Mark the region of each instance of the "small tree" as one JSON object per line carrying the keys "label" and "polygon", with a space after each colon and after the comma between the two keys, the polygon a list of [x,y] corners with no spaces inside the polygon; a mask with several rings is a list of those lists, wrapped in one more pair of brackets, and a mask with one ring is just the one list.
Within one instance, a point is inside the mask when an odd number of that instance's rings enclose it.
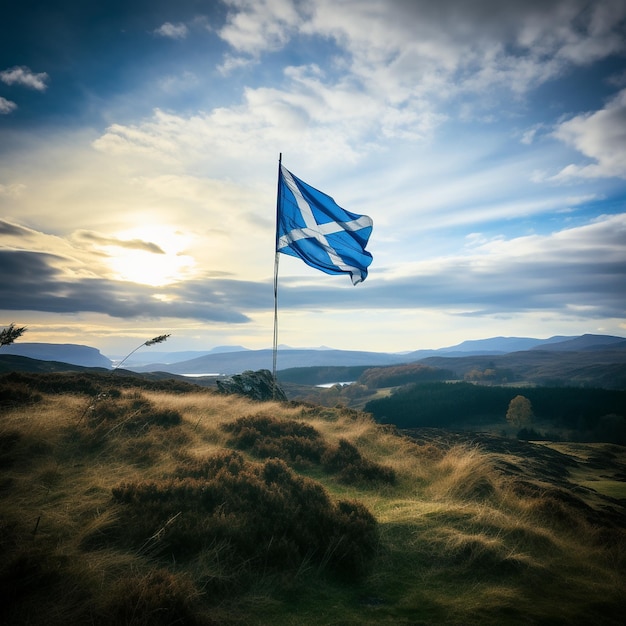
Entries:
{"label": "small tree", "polygon": [[13,323],[11,323],[8,328],[5,328],[0,331],[0,346],[6,346],[10,345],[17,339],[26,331],[26,327],[15,327]]}
{"label": "small tree", "polygon": [[533,411],[531,403],[529,399],[522,395],[518,395],[510,401],[506,416],[506,420],[513,426],[520,428],[528,426],[532,423],[533,415]]}

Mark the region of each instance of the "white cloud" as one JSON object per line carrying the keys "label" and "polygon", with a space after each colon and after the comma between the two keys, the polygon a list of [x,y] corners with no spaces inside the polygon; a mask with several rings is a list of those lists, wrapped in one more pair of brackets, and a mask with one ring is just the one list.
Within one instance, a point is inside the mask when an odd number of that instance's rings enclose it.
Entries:
{"label": "white cloud", "polygon": [[[284,81],[275,87],[246,88],[242,104],[189,116],[156,110],[152,118],[131,125],[113,124],[94,146],[109,153],[141,155],[178,165],[193,160],[208,163],[206,145],[212,145],[212,152],[226,158],[245,143],[249,155],[298,146],[298,151],[309,154],[322,152],[351,163],[390,140],[428,140],[441,124],[455,115],[449,107],[451,100],[461,103],[461,113],[472,120],[478,110],[482,117],[500,114],[492,90],[501,89],[518,95],[558,74],[569,63],[582,62],[582,57],[563,52],[565,46],[609,37],[620,28],[605,18],[612,0],[600,0],[585,14],[583,0],[555,0],[511,2],[504,7],[494,0],[450,1],[445,8],[427,1],[379,0],[320,0],[313,4],[282,0],[227,0],[229,14],[219,34],[236,52],[226,54],[217,69],[225,75],[259,60],[260,54],[286,46],[293,36],[320,37],[337,45],[330,59],[321,58],[319,67],[313,64],[284,68]],[[529,146],[540,126],[530,129],[520,140]],[[179,85],[179,79],[163,80],[163,88]]]}
{"label": "white cloud", "polygon": [[586,165],[570,164],[561,170],[554,179],[559,180],[575,177],[591,178],[612,177],[626,178],[626,89],[623,89],[599,111],[583,114],[561,123],[554,132],[554,136],[574,148],[594,162]]}
{"label": "white cloud", "polygon": [[18,183],[14,183],[9,185],[0,184],[0,196],[16,198],[22,194],[26,188],[25,184]]}
{"label": "white cloud", "polygon": [[492,112],[500,115],[502,101],[499,96],[521,98],[532,89],[566,72],[573,65],[583,65],[626,50],[626,40],[623,36],[626,3],[622,0],[598,0],[590,7],[586,0],[515,0],[505,3],[494,0],[449,0],[442,4],[427,0],[318,0],[314,3],[301,3],[294,0],[227,0],[229,11],[226,24],[218,33],[236,52],[227,54],[218,69],[224,76],[259,59],[262,54],[283,48],[298,36],[334,43],[335,48],[327,47],[331,56],[324,65],[335,74],[319,81],[322,88],[335,89],[342,84],[380,104],[378,114],[384,134],[409,138],[426,138],[450,112],[441,110],[454,101],[460,108],[458,115],[465,119],[487,119]]}
{"label": "white cloud", "polygon": [[293,0],[224,0],[231,9],[226,23],[219,31],[220,37],[239,52],[255,56],[263,52],[280,49],[289,39],[289,37],[301,20]]}
{"label": "white cloud", "polygon": [[256,63],[255,59],[249,57],[237,56],[226,54],[223,61],[217,68],[218,70],[223,76],[227,76],[236,70]]}
{"label": "white cloud", "polygon": [[168,38],[175,39],[185,39],[188,33],[188,29],[186,25],[182,23],[174,24],[166,22],[158,28],[153,31],[156,35]]}
{"label": "white cloud", "polygon": [[521,143],[527,145],[531,145],[535,139],[536,134],[545,126],[541,123],[539,123],[534,125],[525,131],[523,133],[520,140]]}
{"label": "white cloud", "polygon": [[123,154],[143,156],[180,165],[192,163],[216,164],[223,160],[241,161],[241,146],[246,146],[246,158],[253,160],[263,160],[263,155],[278,154],[281,150],[307,154],[335,162],[354,161],[358,154],[367,152],[367,134],[386,123],[388,135],[393,132],[395,120],[385,117],[382,103],[345,85],[326,86],[314,75],[296,71],[287,90],[269,88],[245,89],[243,105],[229,108],[218,108],[208,113],[186,116],[156,110],[151,118],[136,125],[113,124],[94,144],[97,149],[113,154]]}
{"label": "white cloud", "polygon": [[0,115],[9,114],[16,110],[17,106],[15,102],[6,99],[0,96]]}
{"label": "white cloud", "polygon": [[12,85],[16,84],[40,91],[45,91],[47,87],[47,82],[49,78],[48,73],[35,73],[27,67],[23,66],[17,66],[0,72],[0,80],[8,85]]}
{"label": "white cloud", "polygon": [[283,47],[296,32],[332,39],[346,56],[352,73],[366,84],[376,84],[391,94],[389,99],[404,99],[427,93],[445,97],[447,92],[469,91],[479,93],[486,88],[497,86],[521,93],[561,73],[568,64],[585,64],[625,50],[626,45],[621,28],[626,14],[626,4],[621,0],[598,0],[590,7],[585,0],[512,1],[505,3],[489,0],[449,0],[443,4],[426,0],[343,0],[323,0],[302,4],[287,0],[227,0],[231,9],[226,26],[219,33],[237,52],[257,55]]}
{"label": "white cloud", "polygon": [[180,74],[167,76],[159,80],[159,86],[164,92],[172,94],[178,94],[195,89],[202,83],[195,73],[188,71],[184,71]]}

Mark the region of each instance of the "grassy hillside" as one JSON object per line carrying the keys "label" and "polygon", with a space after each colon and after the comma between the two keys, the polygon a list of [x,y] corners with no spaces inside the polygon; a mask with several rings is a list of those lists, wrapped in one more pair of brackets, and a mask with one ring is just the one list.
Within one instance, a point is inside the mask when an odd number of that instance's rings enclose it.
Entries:
{"label": "grassy hillside", "polygon": [[484,437],[479,439],[423,430],[404,437],[357,411],[293,403],[257,402],[191,386],[157,387],[108,377],[81,379],[69,373],[62,383],[0,381],[0,504],[0,584],[6,595],[0,609],[1,623],[38,625],[75,624],[310,625],[415,624],[622,624],[626,578],[626,493],[621,489],[626,471],[626,452],[618,446],[554,447]]}

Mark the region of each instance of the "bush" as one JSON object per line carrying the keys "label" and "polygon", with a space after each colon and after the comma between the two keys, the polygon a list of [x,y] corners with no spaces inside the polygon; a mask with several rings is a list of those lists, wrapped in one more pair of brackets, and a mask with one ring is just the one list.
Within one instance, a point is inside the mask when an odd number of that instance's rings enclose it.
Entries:
{"label": "bush", "polygon": [[380,482],[394,485],[396,479],[394,470],[390,467],[381,465],[363,458],[356,447],[345,439],[340,439],[336,447],[327,449],[322,458],[322,462],[326,471],[338,474],[339,480],[347,484],[356,484],[364,481],[371,482]]}
{"label": "bush", "polygon": [[234,435],[230,443],[261,458],[275,457],[297,465],[314,464],[322,464],[327,472],[338,474],[339,480],[347,484],[355,484],[363,482],[380,482],[390,484],[395,483],[395,474],[391,468],[380,465],[363,458],[355,446],[343,438],[336,447],[329,447],[317,430],[307,424],[293,420],[281,421],[265,416],[243,417],[231,423],[224,424],[223,429]]}
{"label": "bush", "polygon": [[192,583],[182,575],[175,575],[165,569],[159,568],[144,575],[124,577],[114,585],[107,601],[101,611],[102,616],[100,620],[96,620],[96,624],[131,624],[135,626],[170,626],[174,624],[184,624],[190,626],[199,626],[208,622],[199,620],[197,611],[194,606],[194,598],[199,594]]}
{"label": "bush", "polygon": [[310,425],[293,420],[280,421],[269,417],[259,415],[241,418],[231,423],[223,424],[223,429],[233,435],[230,443],[240,449],[246,450],[258,457],[265,458],[276,457],[295,464],[304,465],[311,463],[319,463],[325,448],[324,442],[318,431]]}
{"label": "bush", "polygon": [[111,534],[115,541],[153,556],[161,553],[178,561],[197,557],[200,552],[207,558],[216,553],[221,568],[226,568],[230,574],[210,581],[219,587],[216,591],[234,591],[237,586],[249,583],[256,570],[296,570],[307,561],[348,576],[357,576],[365,571],[377,543],[376,521],[362,504],[354,502],[333,502],[321,484],[297,475],[280,459],[271,459],[262,464],[247,462],[239,452],[227,452],[198,461],[189,461],[179,467],[174,476],[158,481],[121,484],[113,490],[114,501],[122,506],[118,524]]}
{"label": "bush", "polygon": [[40,402],[42,398],[41,394],[35,392],[27,385],[22,382],[17,382],[13,383],[6,379],[0,383],[0,409],[16,407]]}
{"label": "bush", "polygon": [[56,372],[42,373],[16,372],[0,375],[0,386],[13,386],[20,384],[27,386],[32,391],[37,391],[41,393],[58,394],[73,393],[95,397],[102,392],[118,397],[121,395],[120,389],[132,389],[130,388],[178,393],[192,392],[196,393],[202,391],[212,394],[212,390],[188,382],[171,379],[157,380],[152,380],[139,375],[132,376],[123,374],[119,371],[106,371],[102,373],[94,372]]}

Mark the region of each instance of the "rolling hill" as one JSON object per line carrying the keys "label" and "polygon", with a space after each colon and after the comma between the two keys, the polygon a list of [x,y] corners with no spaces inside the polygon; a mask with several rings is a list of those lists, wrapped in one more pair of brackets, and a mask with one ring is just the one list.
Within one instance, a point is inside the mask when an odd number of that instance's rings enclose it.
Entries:
{"label": "rolling hill", "polygon": [[[592,347],[596,346],[594,353],[608,351],[615,347],[617,362],[621,363],[619,355],[626,352],[620,344],[626,345],[625,338],[597,335],[585,335],[578,338],[556,337],[546,340],[500,337],[468,342],[438,350],[421,350],[405,353],[388,353],[323,349],[280,349],[278,353],[278,370],[300,367],[339,366],[382,366],[421,361],[431,358],[449,359],[487,356],[500,357],[507,354],[523,354],[532,351],[534,356],[527,356],[522,359],[540,361],[543,357],[536,354],[548,345],[552,353],[570,352],[580,346],[591,353]],[[217,373],[229,375],[247,370],[272,369],[272,350],[266,349],[210,354],[189,360],[170,364],[164,363],[153,363],[138,367],[128,368],[138,372],[165,371],[180,374],[196,374]],[[527,346],[523,351],[519,352],[519,346]],[[603,356],[600,363],[607,363]],[[453,365],[443,366],[450,370]],[[460,360],[459,367],[464,367]],[[592,360],[591,355],[586,361]]]}
{"label": "rolling hill", "polygon": [[68,624],[158,626],[267,626],[349,626],[516,626],[521,624],[622,626],[626,575],[626,457],[623,447],[605,444],[537,444],[498,437],[423,429],[402,432],[378,425],[361,411],[289,402],[258,402],[188,385],[185,389],[120,381],[108,374],[37,375],[5,381],[14,401],[0,405],[1,588],[0,622],[17,626],[59,626]]}
{"label": "rolling hill", "polygon": [[[280,348],[278,358],[278,373],[283,372],[284,380],[293,380],[296,373],[299,384],[315,385],[356,379],[365,369],[419,363],[451,372],[451,378],[464,379],[473,372],[482,373],[495,370],[499,382],[563,385],[584,385],[615,389],[626,389],[626,339],[619,337],[596,335],[584,335],[576,338],[555,337],[547,340],[516,338],[495,338],[468,342],[436,351],[418,351],[406,353],[387,353],[325,349],[298,349]],[[159,353],[166,361],[124,369],[155,378],[192,376],[201,378],[236,374],[248,370],[272,369],[272,351],[221,347],[199,357],[171,362],[194,352]],[[16,344],[0,350],[0,371],[72,371],[96,360],[100,367],[110,368],[112,363],[93,348],[71,346],[69,355],[65,344],[44,344],[36,348],[23,344]],[[16,355],[20,351],[46,358],[36,358]],[[520,351],[505,351],[521,345],[530,347]]]}

